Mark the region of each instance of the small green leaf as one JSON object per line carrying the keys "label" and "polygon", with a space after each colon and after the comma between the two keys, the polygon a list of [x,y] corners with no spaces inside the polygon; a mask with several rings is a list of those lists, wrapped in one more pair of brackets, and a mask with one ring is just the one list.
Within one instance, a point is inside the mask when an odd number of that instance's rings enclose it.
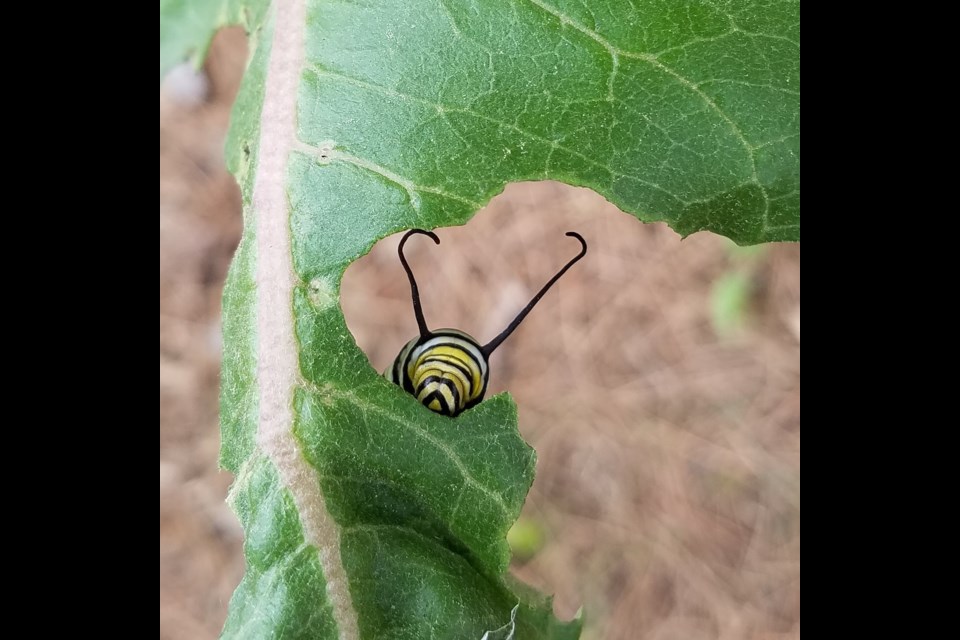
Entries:
{"label": "small green leaf", "polygon": [[507,536],[507,540],[514,556],[521,561],[530,559],[542,549],[545,541],[544,527],[538,522],[529,518],[520,518],[510,529]]}
{"label": "small green leaf", "polygon": [[749,274],[738,271],[734,271],[724,275],[714,283],[711,295],[711,315],[714,329],[718,336],[725,338],[733,336],[743,328],[749,301],[751,280]]}
{"label": "small green leaf", "polygon": [[251,35],[251,58],[234,112],[226,160],[242,186],[245,231],[225,289],[221,462],[237,475],[230,499],[246,531],[247,573],[232,600],[224,637],[333,638],[479,638],[496,630],[518,638],[573,638],[581,622],[561,623],[552,614],[550,602],[509,578],[507,536],[533,479],[534,453],[518,435],[515,406],[505,395],[491,398],[454,420],[435,415],[373,371],[347,329],[337,301],[343,270],[381,238],[405,228],[462,224],[511,181],[553,179],[592,188],[641,221],[664,220],[681,234],[710,229],[742,244],[799,239],[799,3],[746,0],[727,2],[523,0],[385,0],[367,3],[343,0],[161,1],[161,73],[176,61],[201,58],[216,28],[240,22]]}

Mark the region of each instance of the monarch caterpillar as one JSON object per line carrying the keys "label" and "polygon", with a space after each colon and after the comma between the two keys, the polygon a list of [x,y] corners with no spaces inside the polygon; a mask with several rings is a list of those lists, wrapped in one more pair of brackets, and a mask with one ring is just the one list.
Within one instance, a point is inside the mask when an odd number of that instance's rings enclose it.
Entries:
{"label": "monarch caterpillar", "polygon": [[581,243],[581,251],[553,276],[506,328],[490,342],[482,346],[470,335],[455,329],[429,330],[424,318],[417,283],[403,253],[404,245],[413,234],[428,235],[437,245],[441,241],[433,232],[413,228],[403,236],[398,249],[399,258],[410,282],[414,311],[420,334],[408,342],[400,352],[394,362],[383,374],[391,381],[400,386],[432,411],[452,417],[479,403],[485,394],[489,377],[489,357],[497,347],[509,337],[543,296],[563,274],[587,253],[587,243],[576,231],[564,234],[575,238]]}

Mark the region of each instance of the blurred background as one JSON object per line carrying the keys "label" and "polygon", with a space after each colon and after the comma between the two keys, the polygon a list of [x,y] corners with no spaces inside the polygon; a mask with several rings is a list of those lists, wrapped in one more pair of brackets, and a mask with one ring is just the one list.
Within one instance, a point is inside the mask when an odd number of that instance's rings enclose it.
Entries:
{"label": "blurred background", "polygon": [[[564,277],[492,359],[491,394],[509,390],[519,406],[521,432],[538,452],[537,477],[511,541],[515,548],[514,573],[555,597],[557,615],[568,619],[582,606],[587,620],[585,639],[794,638],[800,634],[800,245],[739,249],[723,238],[701,233],[682,240],[663,224],[643,225],[590,191],[548,182],[512,185],[463,228],[438,229],[439,247],[425,239],[410,241],[407,254],[418,278],[430,327],[456,327],[485,342],[502,329],[534,293],[579,247],[563,232],[579,230],[591,244],[589,254]],[[160,639],[217,638],[230,596],[243,573],[242,530],[224,502],[231,475],[217,470],[217,399],[220,358],[220,298],[225,275],[241,229],[240,193],[224,167],[223,148],[229,113],[247,56],[243,33],[232,29],[217,36],[202,74],[178,68],[160,90]],[[341,301],[350,329],[376,369],[382,371],[416,332],[408,285],[395,253],[399,237],[393,236],[347,270]]]}

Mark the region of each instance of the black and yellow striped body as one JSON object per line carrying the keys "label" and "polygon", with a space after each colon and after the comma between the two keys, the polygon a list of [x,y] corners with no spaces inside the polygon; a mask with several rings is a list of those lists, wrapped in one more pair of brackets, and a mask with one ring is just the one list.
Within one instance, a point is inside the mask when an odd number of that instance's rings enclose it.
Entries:
{"label": "black and yellow striped body", "polygon": [[442,329],[413,339],[405,345],[390,368],[384,373],[387,378],[415,396],[420,402],[433,411],[453,417],[480,402],[485,393],[489,376],[488,362],[476,340],[464,332],[452,329]]}

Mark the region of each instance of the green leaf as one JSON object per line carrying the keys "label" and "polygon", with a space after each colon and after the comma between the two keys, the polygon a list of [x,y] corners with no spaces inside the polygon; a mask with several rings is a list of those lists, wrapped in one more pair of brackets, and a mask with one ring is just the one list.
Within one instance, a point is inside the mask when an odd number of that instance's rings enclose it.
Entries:
{"label": "green leaf", "polygon": [[507,396],[492,397],[454,420],[433,414],[373,371],[347,329],[338,301],[343,270],[382,237],[406,228],[462,224],[511,181],[552,179],[590,187],[642,221],[665,220],[682,235],[709,229],[743,244],[799,239],[799,4],[743,0],[723,3],[662,1],[561,0],[377,2],[283,0],[273,4],[227,0],[219,2],[161,2],[161,67],[203,53],[216,27],[239,22],[251,33],[251,59],[234,111],[226,158],[242,187],[246,230],[229,276],[224,299],[225,352],[221,400],[223,466],[238,474],[230,497],[246,531],[247,572],[232,601],[224,637],[461,638],[475,637],[576,638],[580,624],[557,622],[548,602],[505,576],[509,555],[506,536],[532,483],[535,455],[518,434],[515,406]]}
{"label": "green leaf", "polygon": [[732,267],[713,283],[710,299],[711,320],[714,330],[721,339],[730,339],[737,335],[747,323],[750,299],[752,293],[757,260],[762,257],[765,251],[765,246],[739,247],[735,245],[729,245],[729,253],[733,263]]}
{"label": "green leaf", "polygon": [[213,36],[219,28],[230,25],[242,25],[250,33],[260,26],[269,3],[263,0],[160,0],[160,78],[177,63],[189,60],[197,67],[203,61]]}
{"label": "green leaf", "polygon": [[711,317],[714,330],[721,338],[729,338],[742,330],[746,320],[747,308],[751,291],[751,279],[749,274],[739,271],[732,271],[725,274],[714,283],[711,295]]}
{"label": "green leaf", "polygon": [[537,521],[527,518],[520,518],[511,528],[507,534],[507,538],[511,551],[518,560],[524,561],[530,559],[540,551],[544,545],[545,539],[544,527]]}
{"label": "green leaf", "polygon": [[226,4],[225,0],[160,0],[160,78],[176,64],[189,58],[195,65],[199,64],[205,56],[210,42],[216,29],[228,23],[221,16]]}

